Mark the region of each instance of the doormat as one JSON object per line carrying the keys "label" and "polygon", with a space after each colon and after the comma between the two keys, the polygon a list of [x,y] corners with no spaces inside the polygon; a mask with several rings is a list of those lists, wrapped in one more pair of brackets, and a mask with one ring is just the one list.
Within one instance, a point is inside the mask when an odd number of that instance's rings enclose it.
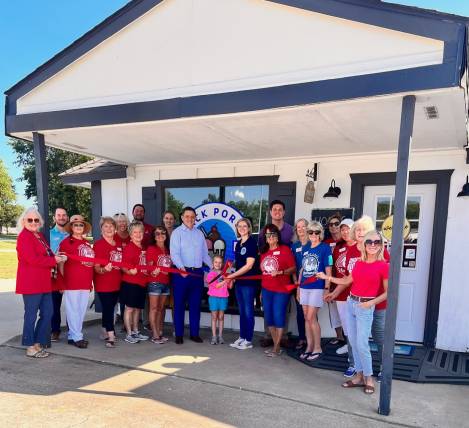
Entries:
{"label": "doormat", "polygon": [[[394,346],[394,354],[397,355],[402,355],[411,356],[413,351],[414,351],[415,346],[411,345],[399,344]],[[377,344],[371,341],[370,342],[370,348],[372,352],[377,352],[378,348]]]}

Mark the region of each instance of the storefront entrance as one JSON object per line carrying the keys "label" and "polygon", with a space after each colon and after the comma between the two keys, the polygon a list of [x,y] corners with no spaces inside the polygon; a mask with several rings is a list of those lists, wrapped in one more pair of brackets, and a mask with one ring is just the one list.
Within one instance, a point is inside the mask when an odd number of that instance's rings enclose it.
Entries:
{"label": "storefront entrance", "polygon": [[[396,340],[416,342],[423,342],[427,307],[427,302],[432,241],[432,235],[435,206],[436,184],[427,184],[425,185],[410,185],[407,200],[407,211],[406,216],[410,226],[410,231],[404,242],[403,256],[399,294],[398,311],[396,329]],[[364,193],[363,213],[371,216],[375,222],[377,230],[381,231],[385,221],[393,212],[394,186],[366,186]]]}

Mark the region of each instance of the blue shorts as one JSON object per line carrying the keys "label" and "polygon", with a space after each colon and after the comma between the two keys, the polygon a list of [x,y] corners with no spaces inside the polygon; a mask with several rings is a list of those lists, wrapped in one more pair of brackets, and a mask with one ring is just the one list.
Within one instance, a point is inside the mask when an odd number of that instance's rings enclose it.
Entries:
{"label": "blue shorts", "polygon": [[209,296],[208,299],[209,307],[210,311],[226,311],[226,310],[228,306],[228,299],[227,297],[223,297]]}
{"label": "blue shorts", "polygon": [[161,296],[159,295],[168,296],[170,293],[170,289],[168,285],[155,282],[152,282],[148,284],[148,294],[151,296]]}
{"label": "blue shorts", "polygon": [[262,303],[264,314],[265,321],[268,327],[283,328],[285,327],[285,320],[288,303],[290,299],[290,293],[285,293],[275,292],[262,288]]}

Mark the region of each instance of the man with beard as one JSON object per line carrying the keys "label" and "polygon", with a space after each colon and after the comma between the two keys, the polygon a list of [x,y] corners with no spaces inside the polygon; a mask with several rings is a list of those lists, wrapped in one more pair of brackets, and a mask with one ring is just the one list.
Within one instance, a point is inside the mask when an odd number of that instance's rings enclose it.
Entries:
{"label": "man with beard", "polygon": [[153,226],[144,222],[145,212],[145,207],[141,204],[135,204],[132,210],[133,219],[142,222],[144,226],[144,236],[142,242],[142,247],[146,250],[148,246],[152,243],[154,230]]}
{"label": "man with beard", "polygon": [[[52,282],[53,289],[52,293],[53,307],[53,314],[51,322],[51,341],[54,342],[58,341],[60,337],[61,313],[62,294],[60,284],[61,277],[57,276],[59,272],[55,272],[55,277]],[[60,207],[55,209],[54,220],[55,224],[50,230],[50,248],[56,255],[60,244],[69,234],[65,231],[65,227],[69,219],[65,209]]]}

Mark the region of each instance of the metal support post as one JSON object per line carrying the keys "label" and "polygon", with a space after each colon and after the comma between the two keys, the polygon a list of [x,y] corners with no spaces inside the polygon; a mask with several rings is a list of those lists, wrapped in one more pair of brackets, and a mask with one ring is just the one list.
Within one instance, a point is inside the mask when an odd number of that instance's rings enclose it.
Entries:
{"label": "metal support post", "polygon": [[46,158],[46,149],[44,135],[37,132],[33,132],[33,138],[35,162],[36,186],[38,209],[44,220],[44,225],[42,231],[48,243],[49,241],[49,219],[48,196],[48,176]]}

